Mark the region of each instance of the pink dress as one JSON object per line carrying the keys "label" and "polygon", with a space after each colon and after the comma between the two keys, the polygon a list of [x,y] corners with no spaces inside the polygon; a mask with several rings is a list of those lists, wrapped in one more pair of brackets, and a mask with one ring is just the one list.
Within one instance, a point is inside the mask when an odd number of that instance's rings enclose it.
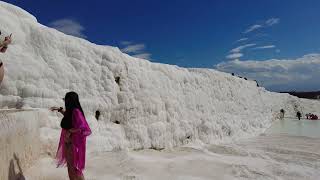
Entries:
{"label": "pink dress", "polygon": [[82,175],[82,171],[83,171],[85,167],[86,145],[86,137],[90,135],[91,134],[91,130],[85,118],[82,113],[79,109],[74,109],[72,113],[72,125],[73,129],[80,129],[80,131],[71,134],[71,150],[70,155],[71,153],[72,157],[67,157],[66,147],[69,143],[65,142],[66,133],[67,135],[67,130],[63,129],[61,131],[60,139],[58,148],[56,156],[57,162],[57,167],[59,167],[64,166],[69,158],[73,162],[68,162],[76,171],[78,175]]}

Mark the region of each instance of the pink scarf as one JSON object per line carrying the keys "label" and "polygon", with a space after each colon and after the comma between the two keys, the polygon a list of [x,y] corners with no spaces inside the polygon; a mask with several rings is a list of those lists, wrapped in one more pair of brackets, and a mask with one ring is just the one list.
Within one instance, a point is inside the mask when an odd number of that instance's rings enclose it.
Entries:
{"label": "pink scarf", "polygon": [[[72,124],[74,129],[80,129],[80,131],[73,133],[72,132],[71,138],[72,146],[73,162],[72,166],[81,174],[85,167],[86,142],[86,137],[90,135],[91,131],[89,126],[85,118],[82,114],[82,112],[78,109],[74,109],[72,113]],[[57,167],[65,166],[66,162],[65,147],[65,138],[67,131],[64,129],[62,129],[61,132],[59,144],[56,156],[57,162]]]}

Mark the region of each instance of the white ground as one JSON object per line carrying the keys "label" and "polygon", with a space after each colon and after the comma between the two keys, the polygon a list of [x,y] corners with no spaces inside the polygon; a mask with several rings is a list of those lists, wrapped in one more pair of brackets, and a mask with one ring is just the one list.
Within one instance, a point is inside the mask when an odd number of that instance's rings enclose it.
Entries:
{"label": "white ground", "polygon": [[[258,137],[246,140],[241,140],[237,143],[205,146],[198,145],[176,148],[171,150],[157,151],[153,150],[129,151],[94,153],[89,154],[87,164],[87,168],[85,174],[87,180],[115,180],[119,179],[134,180],[202,180],[224,179],[226,180],[239,179],[261,179],[265,180],[284,179],[282,180],[293,179],[300,180],[304,179],[315,180],[320,177],[320,139],[304,137],[281,135],[263,135]],[[52,158],[47,157],[39,160],[37,164],[25,172],[26,178],[32,180],[60,180],[67,179],[67,172],[66,168],[61,168],[57,169],[53,163]]]}

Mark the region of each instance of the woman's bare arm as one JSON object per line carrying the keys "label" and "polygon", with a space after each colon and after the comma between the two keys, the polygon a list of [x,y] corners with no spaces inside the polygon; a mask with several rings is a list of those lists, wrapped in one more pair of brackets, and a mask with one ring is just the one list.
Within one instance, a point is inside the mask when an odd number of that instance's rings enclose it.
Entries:
{"label": "woman's bare arm", "polygon": [[69,130],[70,133],[74,133],[79,132],[82,130],[80,129],[73,128]]}
{"label": "woman's bare arm", "polygon": [[6,39],[2,42],[0,44],[1,47],[5,46],[9,46],[7,45],[11,44],[12,41],[11,36],[11,35],[4,38]]}
{"label": "woman's bare arm", "polygon": [[64,115],[65,111],[62,107],[51,107],[50,109],[51,111],[55,111],[59,112]]}

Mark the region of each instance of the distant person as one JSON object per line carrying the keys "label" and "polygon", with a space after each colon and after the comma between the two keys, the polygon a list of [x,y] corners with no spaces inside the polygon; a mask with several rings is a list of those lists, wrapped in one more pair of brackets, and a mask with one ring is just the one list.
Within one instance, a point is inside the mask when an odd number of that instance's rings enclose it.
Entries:
{"label": "distant person", "polygon": [[311,113],[308,113],[304,116],[306,116],[306,120],[307,118],[308,120]]}
{"label": "distant person", "polygon": [[[12,39],[12,33],[10,36],[6,36],[3,41],[1,37],[0,42],[0,51],[1,53],[5,53],[9,45],[10,43],[11,45]],[[0,85],[4,77],[4,69],[2,59],[0,59]],[[0,32],[0,37],[2,34],[0,30]]]}
{"label": "distant person", "polygon": [[86,140],[86,137],[90,135],[91,131],[87,122],[81,106],[79,100],[78,94],[74,92],[68,92],[65,96],[64,100],[65,102],[65,111],[61,106],[60,108],[54,107],[51,108],[52,111],[57,111],[64,115],[60,125],[62,129],[61,132],[59,144],[56,156],[57,162],[57,168],[67,164],[69,179],[72,180],[84,180],[83,171],[85,167]]}
{"label": "distant person", "polygon": [[314,115],[314,120],[318,120],[318,116],[316,115]]}
{"label": "distant person", "polygon": [[284,119],[285,112],[284,109],[281,109],[280,112],[280,119]]}
{"label": "distant person", "polygon": [[318,120],[318,116],[314,114],[311,114],[310,112],[309,117],[308,119],[313,120]]}
{"label": "distant person", "polygon": [[258,80],[253,80],[256,82],[256,86],[259,87],[259,85],[257,81]]}
{"label": "distant person", "polygon": [[300,111],[299,110],[296,114],[296,118],[297,116],[300,121],[301,117],[302,116]]}
{"label": "distant person", "polygon": [[100,115],[100,111],[98,109],[95,113],[95,116],[96,120],[99,120]]}

